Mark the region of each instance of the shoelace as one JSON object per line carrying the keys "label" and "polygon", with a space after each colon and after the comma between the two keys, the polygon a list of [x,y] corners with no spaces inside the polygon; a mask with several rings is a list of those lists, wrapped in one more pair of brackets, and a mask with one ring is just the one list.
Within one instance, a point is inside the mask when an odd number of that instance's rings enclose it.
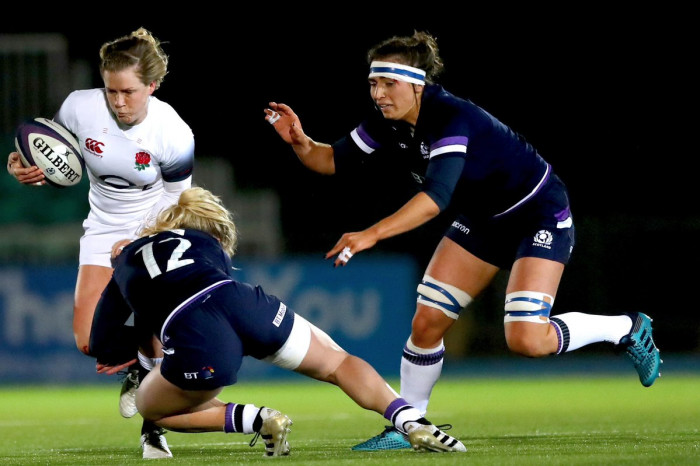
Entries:
{"label": "shoelace", "polygon": [[255,432],[254,436],[250,442],[248,446],[253,447],[256,443],[261,434],[260,434],[259,430],[258,432]]}
{"label": "shoelace", "polygon": [[632,338],[632,344],[628,346],[627,351],[633,358],[637,363],[641,362],[645,358],[653,353],[653,348],[652,341],[647,332],[645,331],[642,335],[639,342]]}
{"label": "shoelace", "polygon": [[[451,424],[447,423],[446,424],[436,425],[434,426],[437,428],[442,431],[447,431],[452,429],[453,427]],[[381,437],[386,436],[389,432],[393,430],[398,430],[396,431],[401,432],[396,427],[392,426],[385,426],[385,430],[380,435]],[[402,433],[402,435],[406,436],[406,434]]]}

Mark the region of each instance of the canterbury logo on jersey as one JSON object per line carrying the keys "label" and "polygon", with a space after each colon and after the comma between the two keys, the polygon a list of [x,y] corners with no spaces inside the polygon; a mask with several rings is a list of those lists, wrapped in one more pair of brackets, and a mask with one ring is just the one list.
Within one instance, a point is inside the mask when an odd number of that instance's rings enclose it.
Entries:
{"label": "canterbury logo on jersey", "polygon": [[91,138],[87,138],[84,145],[85,149],[91,153],[99,156],[103,153],[103,149],[104,143]]}

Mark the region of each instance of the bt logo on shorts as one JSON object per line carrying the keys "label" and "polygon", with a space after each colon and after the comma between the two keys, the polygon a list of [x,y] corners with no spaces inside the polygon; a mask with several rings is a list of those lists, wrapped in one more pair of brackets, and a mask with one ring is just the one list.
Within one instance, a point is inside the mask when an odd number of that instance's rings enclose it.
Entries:
{"label": "bt logo on shorts", "polygon": [[204,379],[208,379],[212,378],[215,371],[213,367],[209,366],[204,366],[200,372],[184,372],[183,374],[185,379],[191,380],[195,380],[200,378]]}
{"label": "bt logo on shorts", "polygon": [[553,237],[550,231],[544,230],[539,230],[535,235],[533,239],[533,246],[543,247],[551,250],[551,245],[553,241]]}
{"label": "bt logo on shorts", "polygon": [[101,157],[103,150],[104,143],[91,138],[87,138],[84,145],[86,150],[93,154]]}

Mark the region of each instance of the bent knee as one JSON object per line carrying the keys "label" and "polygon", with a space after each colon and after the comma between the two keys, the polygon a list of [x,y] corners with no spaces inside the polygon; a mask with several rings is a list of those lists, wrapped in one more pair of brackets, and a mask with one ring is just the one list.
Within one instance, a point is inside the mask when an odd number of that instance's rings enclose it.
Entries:
{"label": "bent knee", "polygon": [[552,346],[550,335],[549,315],[554,301],[554,297],[545,293],[530,291],[519,291],[506,294],[504,323],[507,344],[510,350],[527,357],[542,357],[550,354],[556,350],[556,346]]}
{"label": "bent knee", "polygon": [[421,348],[433,348],[439,344],[443,339],[445,334],[450,327],[454,324],[455,320],[447,317],[443,313],[433,310],[419,310],[413,318],[412,325],[411,340],[417,346]]}
{"label": "bent knee", "polygon": [[507,335],[506,340],[509,350],[521,355],[534,358],[543,357],[552,353],[551,349],[544,338],[535,338],[520,334],[516,335]]}
{"label": "bent knee", "polygon": [[90,356],[89,345],[89,336],[85,337],[77,334],[75,334],[75,341],[77,349],[84,354]]}
{"label": "bent knee", "polygon": [[472,300],[472,297],[466,292],[448,283],[442,282],[427,274],[426,273],[417,288],[417,304],[433,308],[442,312],[448,317],[456,320],[459,316],[460,311],[466,307]]}

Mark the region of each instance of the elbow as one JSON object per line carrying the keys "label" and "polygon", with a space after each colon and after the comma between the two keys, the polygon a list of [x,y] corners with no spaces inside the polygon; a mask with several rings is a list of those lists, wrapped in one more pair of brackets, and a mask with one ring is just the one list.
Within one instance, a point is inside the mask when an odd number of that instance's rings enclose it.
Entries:
{"label": "elbow", "polygon": [[446,204],[443,208],[443,206],[438,204],[434,204],[434,205],[430,211],[431,218],[433,218],[440,214],[442,210],[446,207]]}
{"label": "elbow", "polygon": [[431,202],[427,203],[426,214],[430,219],[434,218],[442,212],[446,208],[449,203],[449,199],[445,199],[440,196],[433,193],[426,193],[425,194]]}

